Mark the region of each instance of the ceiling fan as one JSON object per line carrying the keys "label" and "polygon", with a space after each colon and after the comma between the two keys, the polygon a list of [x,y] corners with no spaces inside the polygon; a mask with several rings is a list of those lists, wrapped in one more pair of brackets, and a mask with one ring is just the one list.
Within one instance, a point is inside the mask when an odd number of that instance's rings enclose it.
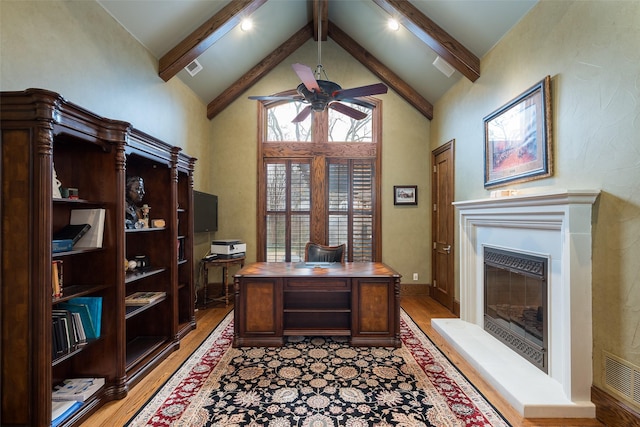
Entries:
{"label": "ceiling fan", "polygon": [[318,19],[318,63],[315,73],[310,67],[297,63],[291,66],[302,82],[297,88],[294,94],[287,96],[249,96],[249,99],[274,101],[281,100],[287,100],[301,102],[308,104],[291,122],[295,123],[303,121],[310,115],[311,111],[323,112],[327,107],[358,120],[364,119],[368,114],[344,104],[346,102],[370,108],[374,108],[374,104],[358,98],[368,96],[387,93],[388,89],[386,85],[380,83],[348,89],[344,89],[338,84],[329,80],[321,64],[321,23],[322,19]]}

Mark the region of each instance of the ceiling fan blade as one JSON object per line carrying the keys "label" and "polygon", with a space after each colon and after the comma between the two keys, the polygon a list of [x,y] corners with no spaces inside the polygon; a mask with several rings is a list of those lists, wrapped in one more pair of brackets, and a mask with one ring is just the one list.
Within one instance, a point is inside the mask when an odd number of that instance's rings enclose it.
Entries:
{"label": "ceiling fan blade", "polygon": [[329,104],[329,108],[333,109],[354,119],[359,120],[364,119],[368,115],[365,113],[360,111],[339,102],[333,102]]}
{"label": "ceiling fan blade", "polygon": [[341,97],[340,102],[346,103],[350,103],[358,105],[367,108],[371,109],[375,108],[375,104],[372,103],[358,98],[342,98]]}
{"label": "ceiling fan blade", "polygon": [[271,101],[289,100],[290,101],[300,101],[305,99],[298,95],[294,95],[296,96],[249,96],[248,99],[256,100]]}
{"label": "ceiling fan blade", "polygon": [[320,92],[320,87],[319,87],[311,68],[303,64],[297,63],[292,64],[292,68],[296,73],[307,89],[311,92]]}
{"label": "ceiling fan blade", "polygon": [[310,114],[312,110],[312,109],[311,105],[307,105],[292,121],[292,123],[298,123],[304,121]]}
{"label": "ceiling fan blade", "polygon": [[337,100],[341,100],[345,98],[352,98],[357,97],[374,95],[387,93],[388,89],[387,86],[382,83],[379,83],[371,85],[358,87],[354,88],[339,90],[333,93],[332,96]]}

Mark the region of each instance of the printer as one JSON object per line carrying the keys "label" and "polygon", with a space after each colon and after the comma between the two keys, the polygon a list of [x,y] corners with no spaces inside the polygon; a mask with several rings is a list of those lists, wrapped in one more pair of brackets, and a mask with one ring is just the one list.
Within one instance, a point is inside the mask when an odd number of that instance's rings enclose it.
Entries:
{"label": "printer", "polygon": [[232,258],[241,257],[245,256],[246,250],[246,244],[241,242],[240,240],[226,239],[228,240],[216,240],[212,241],[211,246],[211,254],[215,254],[219,258]]}

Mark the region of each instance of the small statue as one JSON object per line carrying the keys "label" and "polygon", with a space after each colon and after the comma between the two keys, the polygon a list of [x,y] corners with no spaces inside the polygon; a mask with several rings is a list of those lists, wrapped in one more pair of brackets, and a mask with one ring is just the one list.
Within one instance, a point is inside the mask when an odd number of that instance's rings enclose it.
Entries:
{"label": "small statue", "polygon": [[127,229],[142,228],[143,222],[141,221],[143,218],[140,210],[138,206],[142,201],[145,194],[144,183],[143,179],[138,176],[132,176],[127,179],[126,184],[126,197],[125,220],[125,225]]}
{"label": "small statue", "polygon": [[149,228],[149,213],[151,208],[148,204],[144,204],[141,208],[140,211],[142,215],[141,221],[145,224],[143,228]]}
{"label": "small statue", "polygon": [[60,188],[62,184],[61,183],[57,178],[57,174],[55,170],[55,168],[52,164],[52,176],[53,180],[52,187],[52,197],[55,198],[60,198],[62,197],[61,193]]}

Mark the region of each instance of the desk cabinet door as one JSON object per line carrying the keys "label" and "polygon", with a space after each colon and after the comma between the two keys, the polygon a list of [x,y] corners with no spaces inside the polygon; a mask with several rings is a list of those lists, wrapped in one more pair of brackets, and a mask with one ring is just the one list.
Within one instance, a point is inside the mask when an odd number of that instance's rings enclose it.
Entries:
{"label": "desk cabinet door", "polygon": [[282,280],[277,278],[243,278],[237,283],[240,288],[239,297],[239,304],[234,313],[236,328],[235,337],[237,346],[281,345],[282,341]]}
{"label": "desk cabinet door", "polygon": [[354,279],[353,285],[352,332],[352,344],[357,345],[369,345],[396,346],[399,339],[399,333],[396,311],[398,310],[394,282],[386,279],[363,279]]}

